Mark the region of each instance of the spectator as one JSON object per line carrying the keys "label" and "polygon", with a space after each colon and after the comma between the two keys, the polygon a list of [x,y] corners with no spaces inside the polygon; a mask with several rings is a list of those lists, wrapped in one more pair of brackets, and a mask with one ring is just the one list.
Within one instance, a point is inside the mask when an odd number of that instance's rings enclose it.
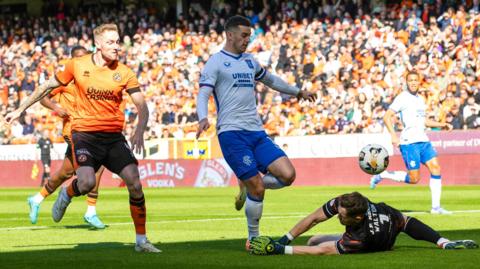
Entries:
{"label": "spectator", "polygon": [[[15,21],[10,14],[0,21],[0,103],[2,116],[17,107],[20,101],[53,73],[68,56],[70,48],[78,44],[93,50],[92,26],[108,21],[117,22],[124,41],[120,54],[121,60],[137,72],[150,112],[148,138],[163,137],[186,137],[195,130],[196,117],[194,99],[198,91],[199,73],[210,54],[220,49],[224,40],[222,26],[225,18],[237,13],[247,16],[254,22],[254,37],[248,50],[256,53],[263,66],[289,82],[316,92],[318,97],[316,110],[292,98],[275,94],[261,86],[257,87],[260,113],[269,135],[382,132],[381,117],[393,98],[405,87],[402,77],[410,70],[416,69],[422,76],[422,95],[428,106],[427,111],[438,116],[438,120],[451,122],[455,129],[478,128],[478,115],[480,103],[480,63],[477,56],[480,52],[478,1],[467,7],[456,4],[447,6],[445,1],[412,1],[412,5],[388,5],[372,10],[372,1],[318,1],[314,0],[290,1],[265,0],[236,3],[221,3],[208,10],[192,3],[180,16],[174,18],[172,9],[150,13],[145,5],[134,8],[120,4],[114,7],[101,5],[77,9],[54,5],[46,9],[49,13],[41,17],[19,16]],[[56,142],[60,140],[56,128],[61,119],[39,106],[34,106],[28,112],[25,125],[6,127],[0,132],[1,143],[26,143],[28,134],[49,130]],[[129,137],[138,119],[132,104],[128,100],[125,104],[126,123],[125,134]],[[213,98],[209,113],[217,113]],[[213,126],[206,135],[212,135],[215,130]]]}

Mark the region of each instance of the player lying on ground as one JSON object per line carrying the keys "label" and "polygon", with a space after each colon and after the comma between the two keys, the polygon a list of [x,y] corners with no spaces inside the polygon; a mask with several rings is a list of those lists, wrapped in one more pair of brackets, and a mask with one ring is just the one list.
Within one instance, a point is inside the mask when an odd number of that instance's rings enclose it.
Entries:
{"label": "player lying on ground", "polygon": [[[295,225],[287,234],[277,241],[265,236],[254,238],[251,242],[251,253],[258,255],[293,254],[327,255],[375,252],[391,250],[399,233],[404,232],[414,239],[428,241],[443,249],[479,248],[474,240],[463,240],[451,241],[441,236],[429,226],[413,217],[406,216],[397,210],[383,203],[373,203],[356,191],[332,199]],[[288,246],[293,240],[319,223],[327,220],[337,214],[341,224],[347,227],[344,235],[315,235],[308,240],[308,246]]]}
{"label": "player lying on ground", "polygon": [[[40,101],[43,106],[56,112],[58,116],[63,117],[63,125],[62,134],[67,145],[67,147],[62,165],[58,171],[43,185],[43,178],[42,181],[42,187],[40,191],[27,199],[30,208],[29,217],[32,224],[37,223],[40,206],[44,199],[51,195],[60,186],[75,174],[71,141],[71,120],[72,116],[75,111],[74,107],[75,101],[75,91],[77,90],[74,83],[71,83],[66,86],[61,86],[55,89],[47,96]],[[98,229],[103,229],[105,226],[96,214],[96,204],[98,197],[98,189],[101,176],[104,170],[103,166],[95,173],[96,181],[95,188],[87,194],[87,210],[84,216],[84,220],[92,227]],[[72,58],[81,57],[89,53],[83,46],[77,46],[72,48],[71,53]],[[50,97],[55,97],[58,102],[54,102]]]}

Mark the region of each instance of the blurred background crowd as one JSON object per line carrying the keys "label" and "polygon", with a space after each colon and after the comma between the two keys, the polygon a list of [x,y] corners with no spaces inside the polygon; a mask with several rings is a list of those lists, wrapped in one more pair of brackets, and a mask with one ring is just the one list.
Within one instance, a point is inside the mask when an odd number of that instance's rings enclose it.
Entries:
{"label": "blurred background crowd", "polygon": [[[16,15],[4,15],[0,20],[0,117],[18,107],[19,103],[54,73],[58,65],[69,58],[70,48],[80,44],[93,52],[92,29],[103,22],[115,22],[119,27],[122,37],[121,60],[136,72],[148,104],[150,115],[146,139],[165,138],[192,138],[196,129],[197,119],[195,106],[200,72],[211,54],[219,51],[224,45],[223,26],[226,18],[237,13],[249,17],[254,27],[248,51],[255,54],[259,62],[271,72],[300,87],[315,92],[319,97],[316,103],[300,102],[295,98],[270,90],[261,83],[256,84],[258,109],[268,134],[272,136],[360,133],[376,133],[384,131],[382,117],[394,97],[405,88],[404,75],[410,70],[416,70],[422,75],[420,92],[427,104],[427,116],[438,121],[450,123],[454,129],[474,129],[480,127],[480,1],[432,1],[288,0],[239,1],[235,3],[213,0],[207,6],[193,2],[179,15],[173,7],[159,9],[147,2],[133,5],[118,1],[114,4],[68,7],[59,0],[44,6],[42,16]],[[55,113],[36,104],[17,122],[10,126],[0,125],[0,144],[34,143],[38,134],[47,131],[54,142],[61,142],[62,121]],[[125,135],[130,136],[135,125],[137,110],[128,100],[125,109],[126,120]],[[209,108],[213,120],[216,109],[212,99]],[[215,135],[213,126],[205,136]]]}

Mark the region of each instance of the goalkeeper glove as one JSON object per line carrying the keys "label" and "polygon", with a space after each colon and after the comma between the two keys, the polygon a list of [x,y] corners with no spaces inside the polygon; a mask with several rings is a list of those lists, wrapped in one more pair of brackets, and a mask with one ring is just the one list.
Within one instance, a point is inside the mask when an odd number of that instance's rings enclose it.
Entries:
{"label": "goalkeeper glove", "polygon": [[250,252],[251,254],[260,255],[269,255],[284,254],[285,252],[285,246],[278,243],[271,238],[267,236],[258,236],[260,237],[253,238],[250,243]]}
{"label": "goalkeeper glove", "polygon": [[288,245],[292,242],[291,241],[288,237],[289,236],[285,235],[284,236],[280,238],[280,239],[275,242],[277,242],[282,245]]}

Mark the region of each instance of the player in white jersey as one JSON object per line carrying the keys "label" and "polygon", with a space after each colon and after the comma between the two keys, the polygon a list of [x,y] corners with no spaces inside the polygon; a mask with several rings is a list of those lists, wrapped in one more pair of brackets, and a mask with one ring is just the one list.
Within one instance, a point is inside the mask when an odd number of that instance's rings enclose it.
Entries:
{"label": "player in white jersey", "polygon": [[[372,176],[370,184],[372,190],[384,178],[399,182],[404,182],[410,184],[415,184],[419,182],[420,178],[420,163],[426,165],[431,175],[430,182],[430,187],[432,198],[431,214],[452,214],[440,206],[442,182],[441,184],[441,171],[436,152],[425,132],[426,126],[431,127],[444,127],[451,129],[451,124],[433,121],[425,117],[426,113],[426,106],[422,97],[417,95],[421,78],[417,72],[409,72],[406,77],[407,85],[408,90],[401,93],[396,97],[385,114],[383,120],[391,136],[392,144],[399,147],[408,172],[402,171],[385,171],[378,175]],[[396,134],[393,126],[392,119],[398,113],[404,127],[399,140]]]}
{"label": "player in white jersey", "polygon": [[248,45],[251,34],[251,24],[247,18],[240,16],[233,16],[226,21],[225,28],[227,41],[223,49],[219,52],[211,55],[202,72],[200,80],[200,89],[197,100],[197,110],[199,121],[197,137],[210,126],[207,116],[209,96],[213,93],[217,108],[217,123],[216,127],[220,145],[225,159],[236,175],[246,187],[245,213],[247,218],[248,230],[248,239],[245,247],[249,249],[250,239],[259,236],[259,221],[262,215],[265,189],[278,189],[292,184],[295,178],[295,169],[286,155],[265,133],[260,117],[257,112],[255,93],[255,82],[259,81],[280,92],[296,96],[300,99],[304,99],[314,101],[316,97],[314,94],[289,85],[280,78],[263,69],[251,54],[244,53]]}

